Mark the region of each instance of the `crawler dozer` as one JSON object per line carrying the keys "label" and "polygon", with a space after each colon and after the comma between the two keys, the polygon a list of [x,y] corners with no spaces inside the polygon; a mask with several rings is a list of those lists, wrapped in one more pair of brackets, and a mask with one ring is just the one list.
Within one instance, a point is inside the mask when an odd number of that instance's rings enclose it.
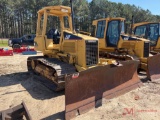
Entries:
{"label": "crawler dozer", "polygon": [[[94,107],[97,101],[103,98],[112,98],[123,93],[125,93],[130,90],[139,87],[141,84],[137,74],[138,61],[127,61],[116,64],[118,63],[114,60],[110,59],[99,59],[99,47],[97,38],[81,34],[74,31],[74,25],[72,14],[73,16],[72,8],[64,6],[49,6],[42,9],[38,11],[38,18],[37,25],[36,36],[34,40],[34,46],[36,51],[42,51],[43,56],[39,56],[29,57],[27,61],[28,70],[35,72],[41,75],[45,79],[40,79],[44,85],[51,89],[55,91],[59,91],[65,89],[65,101],[66,105],[65,114],[67,120],[85,112],[89,109]],[[60,32],[58,29],[54,28],[47,30],[47,21],[50,16],[55,16],[59,18],[60,24]]]}
{"label": "crawler dozer", "polygon": [[160,22],[139,22],[141,23],[136,23],[132,25],[132,30],[134,35],[140,37],[150,40],[150,53],[154,55],[160,52]]}
{"label": "crawler dozer", "polygon": [[99,48],[100,54],[99,52],[100,57],[110,58],[118,60],[138,60],[140,61],[140,65],[139,66],[138,71],[142,70],[146,71],[148,79],[155,80],[159,78],[160,76],[160,55],[158,54],[153,56],[149,56],[150,50],[150,41],[146,39],[128,35],[125,34],[125,20],[126,19],[118,17],[120,18],[107,18],[96,20],[94,20],[92,24],[94,27],[94,34],[93,36],[98,38],[99,40]]}

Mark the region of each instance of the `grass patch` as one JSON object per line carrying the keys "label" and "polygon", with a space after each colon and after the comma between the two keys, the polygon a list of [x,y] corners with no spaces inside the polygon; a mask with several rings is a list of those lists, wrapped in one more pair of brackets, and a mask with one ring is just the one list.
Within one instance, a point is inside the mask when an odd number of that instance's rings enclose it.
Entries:
{"label": "grass patch", "polygon": [[8,47],[8,39],[0,39],[0,47]]}
{"label": "grass patch", "polygon": [[0,44],[0,47],[8,47],[8,44]]}

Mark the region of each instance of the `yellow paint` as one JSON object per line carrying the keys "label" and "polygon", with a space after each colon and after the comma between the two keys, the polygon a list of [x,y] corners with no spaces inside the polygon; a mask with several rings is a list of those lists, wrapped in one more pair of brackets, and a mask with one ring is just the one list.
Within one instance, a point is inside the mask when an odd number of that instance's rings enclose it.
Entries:
{"label": "yellow paint", "polygon": [[[81,71],[98,65],[86,66],[86,41],[95,42],[93,41],[98,41],[98,39],[94,37],[89,36],[89,33],[85,32],[86,35],[80,33],[76,33],[72,28],[71,7],[61,6],[48,6],[50,7],[45,7],[42,9],[38,11],[38,18],[37,23],[36,38],[34,39],[35,45],[35,49],[38,51],[42,51],[45,56],[57,58],[69,63],[75,65],[78,71]],[[53,39],[48,39],[46,35],[47,20],[48,16],[54,16],[59,17],[60,22],[61,34],[59,44],[55,44],[53,41]],[[64,37],[64,32],[65,32],[78,37],[82,39],[81,40],[77,39],[72,39],[72,40],[66,37]],[[64,23],[64,21],[63,17],[68,17],[69,24],[69,28],[65,28]],[[97,55],[99,61],[99,52],[98,51]],[[41,25],[42,22],[43,24],[42,28],[40,27]],[[98,60],[97,64],[99,64],[99,62]],[[98,48],[96,49],[99,49],[99,45]],[[43,20],[40,19],[44,18],[43,19]],[[111,63],[113,62],[108,62]]]}
{"label": "yellow paint", "polygon": [[[135,40],[131,40],[127,39],[127,40],[122,39],[121,35],[119,38],[118,45],[115,47],[111,47],[107,46],[107,41],[106,43],[107,35],[108,23],[111,21],[117,20],[121,21],[125,21],[125,18],[118,17],[116,18],[106,18],[95,20],[92,22],[92,25],[94,25],[96,29],[95,30],[95,36],[98,29],[97,26],[99,21],[105,20],[106,22],[106,24],[104,32],[104,36],[103,38],[99,38],[99,50],[101,53],[110,52],[116,52],[117,49],[127,49],[129,55],[136,56],[141,60],[143,61],[141,62],[147,63],[147,58],[144,58],[144,42],[149,43],[149,40],[142,38],[140,38],[132,36],[132,38],[135,38]],[[127,35],[123,33],[122,33],[124,36],[129,38],[129,35]],[[142,64],[144,65],[140,65],[143,66],[141,67],[146,69],[146,65]],[[159,41],[160,43],[160,40]]]}
{"label": "yellow paint", "polygon": [[[133,24],[133,29],[132,29],[133,31],[136,27],[148,24],[160,24],[160,22],[139,22],[141,23],[137,23]],[[159,35],[157,42],[158,43],[154,46],[152,46],[152,50],[157,51],[155,52],[159,52],[160,50],[160,37]]]}

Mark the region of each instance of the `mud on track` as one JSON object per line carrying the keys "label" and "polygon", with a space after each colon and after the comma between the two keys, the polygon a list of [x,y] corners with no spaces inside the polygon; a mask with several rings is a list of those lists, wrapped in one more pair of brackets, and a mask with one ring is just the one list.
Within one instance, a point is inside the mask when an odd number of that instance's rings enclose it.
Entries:
{"label": "mud on track", "polygon": [[[0,57],[0,111],[20,104],[22,100],[26,103],[28,109],[33,119],[34,120],[44,119],[47,120],[64,119],[65,99],[64,92],[53,92],[48,89],[39,82],[38,79],[42,79],[38,76],[27,72],[27,68],[26,61],[28,56],[18,55],[10,56]],[[116,120],[114,119],[121,120],[149,120],[153,119],[155,120],[159,120],[160,116],[160,80],[155,82],[157,83],[146,82],[143,87],[139,88],[119,97],[109,100],[103,100],[103,106],[92,110],[85,114],[79,116],[74,119],[76,120],[100,120],[98,119],[107,120]],[[145,78],[145,74],[140,77]]]}

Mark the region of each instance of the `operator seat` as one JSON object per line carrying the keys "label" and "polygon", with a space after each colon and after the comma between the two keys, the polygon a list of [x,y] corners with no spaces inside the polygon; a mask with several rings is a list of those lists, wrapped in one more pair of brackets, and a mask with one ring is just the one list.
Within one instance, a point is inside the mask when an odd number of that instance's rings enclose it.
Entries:
{"label": "operator seat", "polygon": [[60,34],[58,30],[53,28],[49,30],[47,34],[47,39],[53,39],[53,44],[59,44],[60,38]]}

